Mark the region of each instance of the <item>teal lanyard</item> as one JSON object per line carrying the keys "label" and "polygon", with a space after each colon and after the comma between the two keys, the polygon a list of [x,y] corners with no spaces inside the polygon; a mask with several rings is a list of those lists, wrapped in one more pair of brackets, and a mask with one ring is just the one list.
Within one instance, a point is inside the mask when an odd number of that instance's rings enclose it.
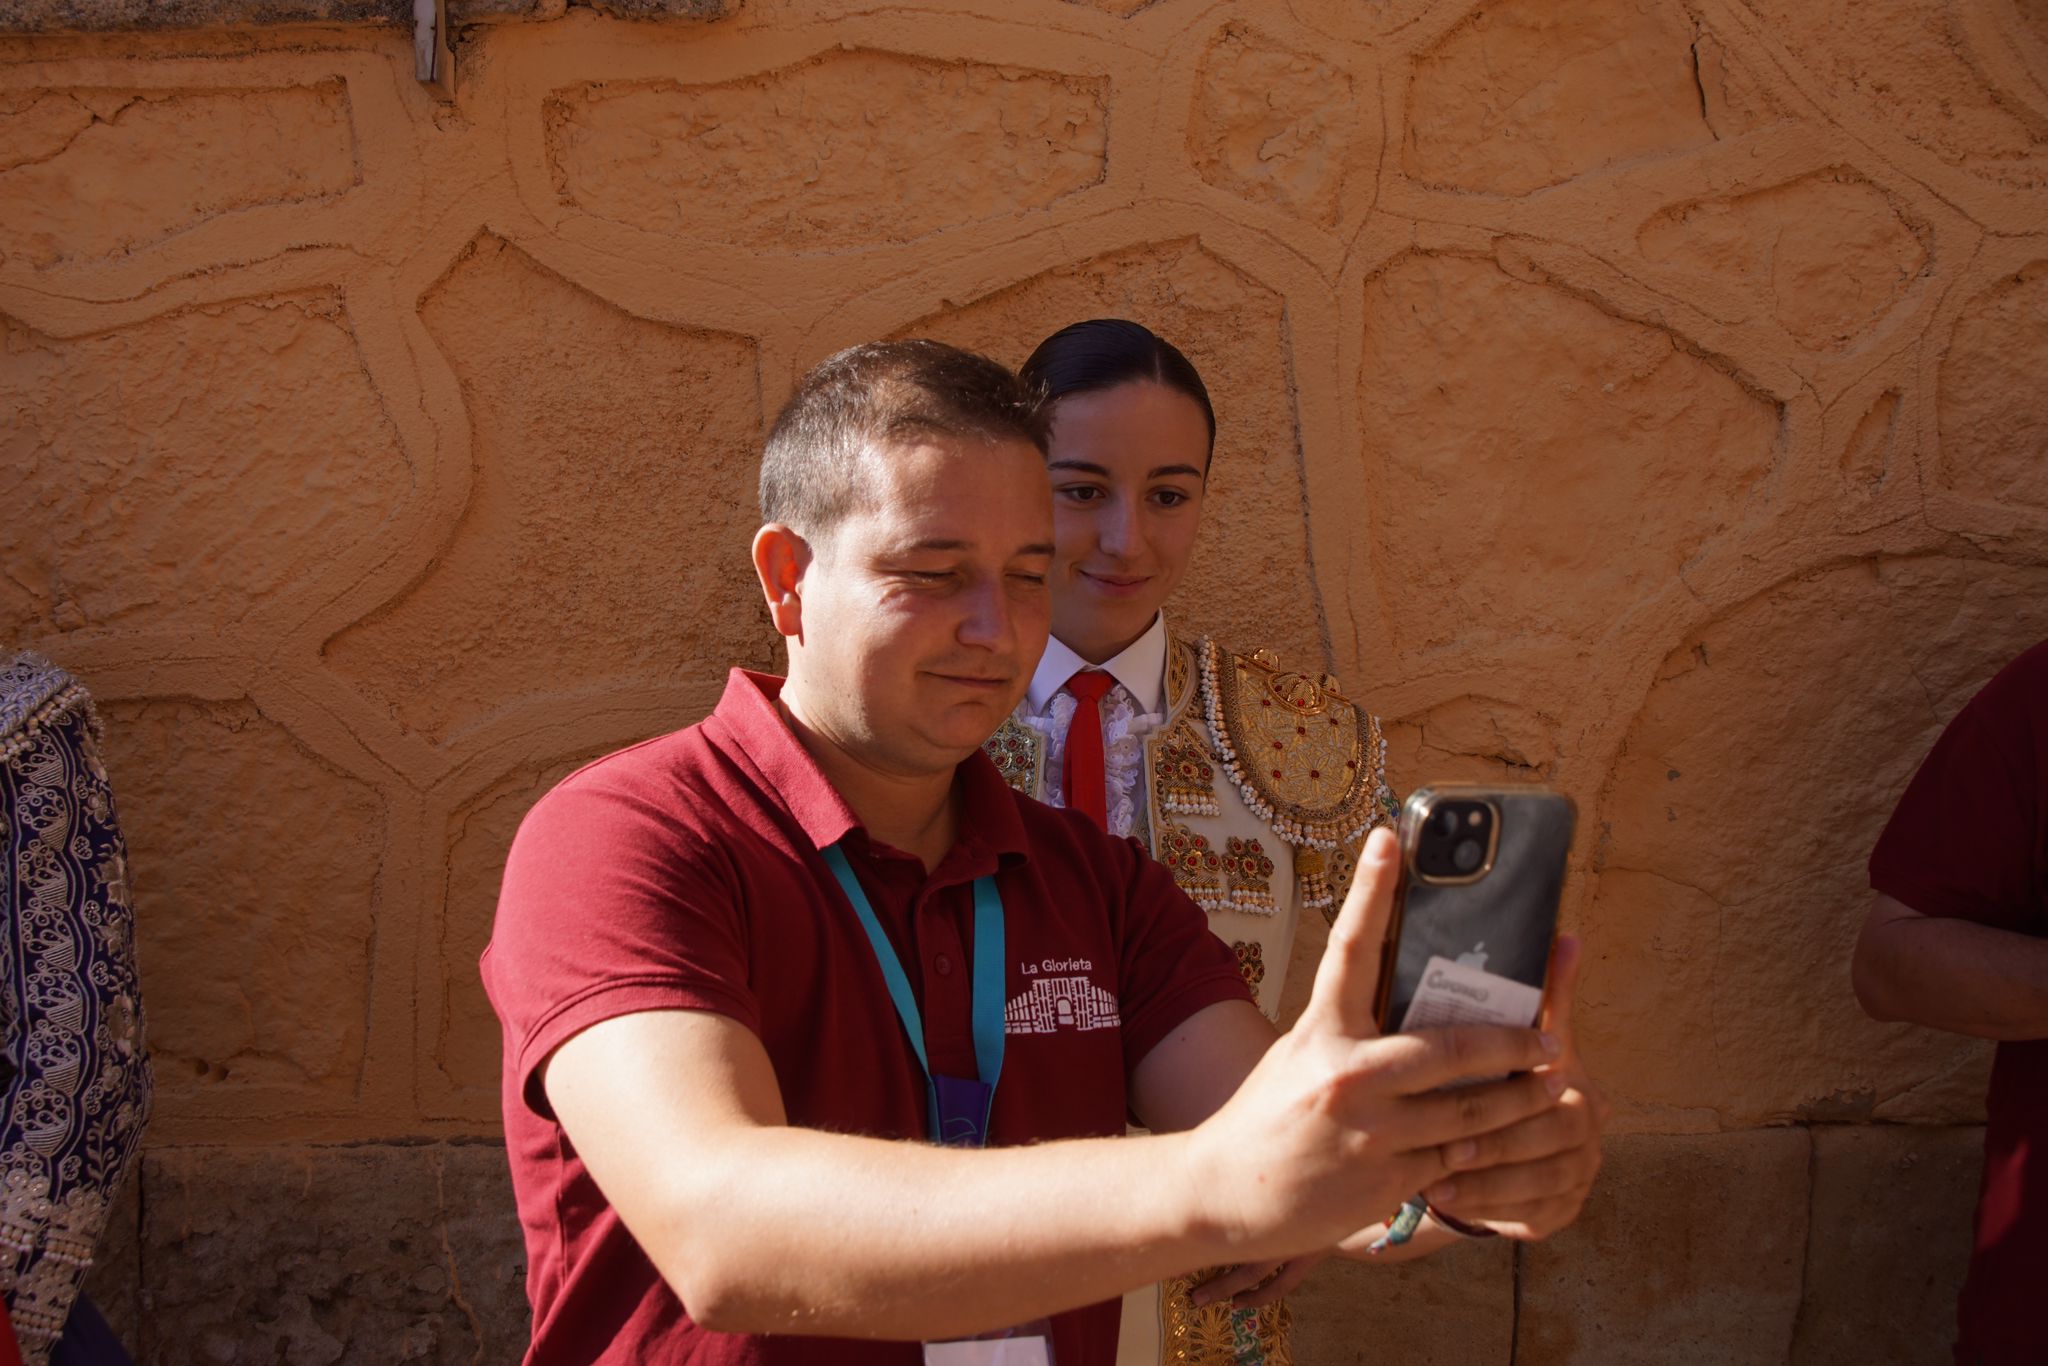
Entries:
{"label": "teal lanyard", "polygon": [[[973,1040],[979,1079],[992,1095],[1001,1073],[1005,1045],[1004,910],[993,876],[983,876],[973,882],[974,926],[971,1009]],[[904,969],[839,844],[821,851],[866,932],[898,1016],[926,1080],[930,1133],[934,1141],[943,1141],[938,1087],[929,1066],[921,1015]]]}

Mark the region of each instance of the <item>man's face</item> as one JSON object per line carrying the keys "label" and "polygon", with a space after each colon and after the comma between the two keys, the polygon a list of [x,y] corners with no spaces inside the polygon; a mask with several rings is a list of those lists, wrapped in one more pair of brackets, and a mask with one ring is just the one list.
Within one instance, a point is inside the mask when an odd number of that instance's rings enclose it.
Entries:
{"label": "man's face", "polygon": [[821,536],[800,582],[801,634],[790,642],[790,679],[809,722],[877,766],[904,773],[927,773],[955,765],[990,736],[1020,701],[1046,642],[1051,611],[1047,582],[1053,542],[1049,483],[1041,453],[1028,443],[929,438],[916,445],[868,454],[862,473],[869,483],[864,505]]}

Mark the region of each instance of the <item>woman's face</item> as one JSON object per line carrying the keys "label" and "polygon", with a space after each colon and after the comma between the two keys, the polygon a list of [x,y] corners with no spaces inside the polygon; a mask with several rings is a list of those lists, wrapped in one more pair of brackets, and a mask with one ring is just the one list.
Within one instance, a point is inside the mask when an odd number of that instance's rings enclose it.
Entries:
{"label": "woman's face", "polygon": [[1211,433],[1201,407],[1184,393],[1147,379],[1059,399],[1053,410],[1048,467],[1053,487],[1055,542],[1052,581],[1052,633],[1091,663],[1104,663],[1143,634],[1183,576],[1193,548],[1202,506]]}

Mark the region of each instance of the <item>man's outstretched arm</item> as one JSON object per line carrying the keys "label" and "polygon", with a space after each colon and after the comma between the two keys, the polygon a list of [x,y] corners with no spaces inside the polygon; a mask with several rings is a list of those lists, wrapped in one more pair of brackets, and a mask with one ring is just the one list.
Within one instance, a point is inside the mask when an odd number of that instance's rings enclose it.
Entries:
{"label": "man's outstretched arm", "polygon": [[1506,1129],[1556,1104],[1540,1074],[1436,1093],[1449,1080],[1532,1070],[1556,1055],[1536,1030],[1470,1028],[1375,1039],[1368,1006],[1377,929],[1391,892],[1392,841],[1379,845],[1380,895],[1348,902],[1301,1023],[1269,1048],[1216,1114],[1188,1132],[968,1152],[788,1127],[766,1051],[745,1027],[714,1014],[663,1010],[623,1016],[580,1032],[553,1053],[542,1080],[551,1105],[600,1188],[696,1320],[714,1330],[929,1339],[987,1330],[1062,1311],[1205,1264],[1278,1259],[1331,1245],[1453,1169],[1455,1145]]}
{"label": "man's outstretched arm", "polygon": [[751,1030],[717,1014],[662,1010],[628,1015],[593,1026],[558,1048],[544,1075],[548,1098],[599,1186],[697,1322],[712,1330],[933,1339],[985,1330],[1100,1300],[1108,1284],[1137,1283],[1168,1272],[1174,1249],[1223,1246],[1227,1238],[1180,1194],[1192,1183],[1186,1141],[1079,1141],[981,1152],[834,1134],[787,1126],[769,1058]]}
{"label": "man's outstretched arm", "polygon": [[1870,1016],[1881,1021],[1902,1021],[1985,1039],[2015,1041],[2048,1038],[2048,940],[1964,919],[1925,915],[1882,892],[1876,896],[1859,936],[1852,964],[1852,983],[1859,1002]]}

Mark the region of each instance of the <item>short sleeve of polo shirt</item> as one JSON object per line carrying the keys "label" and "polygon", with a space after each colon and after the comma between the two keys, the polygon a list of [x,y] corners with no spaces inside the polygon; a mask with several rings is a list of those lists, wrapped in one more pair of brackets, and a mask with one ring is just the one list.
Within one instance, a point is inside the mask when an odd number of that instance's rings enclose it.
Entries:
{"label": "short sleeve of polo shirt", "polygon": [[1205,913],[1178,887],[1170,871],[1133,840],[1116,841],[1125,863],[1125,921],[1119,977],[1122,984],[1120,1004],[1127,1073],[1190,1016],[1207,1007],[1228,1000],[1253,1001],[1232,949],[1211,932]]}
{"label": "short sleeve of polo shirt", "polygon": [[2043,785],[2048,775],[2037,771],[2042,754],[2043,698],[2048,698],[2048,648],[2036,647],[1978,693],[1950,723],[1915,774],[1869,859],[1871,886],[1925,916],[1966,919],[2006,929],[2039,933],[2048,927],[2029,923],[2039,902]]}
{"label": "short sleeve of polo shirt", "polygon": [[746,954],[732,881],[718,851],[601,761],[564,781],[529,812],[509,851],[493,931],[482,965],[484,982],[504,1028],[507,1067],[516,1069],[521,1095],[536,1114],[553,1118],[536,1074],[549,1055],[570,1037],[604,1020],[647,1010],[680,1009],[719,1012],[759,1033],[760,1011],[749,986]]}

